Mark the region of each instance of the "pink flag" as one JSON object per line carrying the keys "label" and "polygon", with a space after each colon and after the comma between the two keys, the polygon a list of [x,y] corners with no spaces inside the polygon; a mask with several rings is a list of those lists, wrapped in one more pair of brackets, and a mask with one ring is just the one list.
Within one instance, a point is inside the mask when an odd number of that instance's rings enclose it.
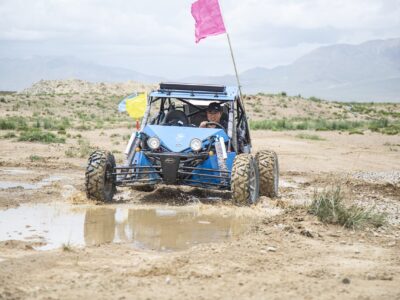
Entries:
{"label": "pink flag", "polygon": [[198,0],[193,3],[191,8],[191,12],[196,22],[195,27],[195,31],[196,43],[208,36],[221,34],[226,32],[225,26],[223,20],[218,0]]}

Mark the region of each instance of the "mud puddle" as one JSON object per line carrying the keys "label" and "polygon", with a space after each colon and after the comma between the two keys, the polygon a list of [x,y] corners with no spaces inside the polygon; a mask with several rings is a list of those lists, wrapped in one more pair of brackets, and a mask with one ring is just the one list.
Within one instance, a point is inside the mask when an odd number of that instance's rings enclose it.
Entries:
{"label": "mud puddle", "polygon": [[182,210],[178,209],[136,209],[128,206],[116,207],[72,206],[67,204],[52,204],[22,205],[17,208],[0,211],[0,241],[11,240],[19,240],[39,243],[42,246],[34,247],[38,250],[47,250],[59,248],[65,245],[73,247],[80,247],[96,245],[107,243],[130,243],[134,247],[140,249],[150,249],[160,251],[169,251],[182,250],[197,244],[222,241],[229,239],[242,233],[248,228],[249,224],[244,218],[222,215],[203,215],[194,208]]}
{"label": "mud puddle", "polygon": [[44,179],[38,182],[34,183],[23,182],[17,181],[0,181],[0,189],[19,188],[25,189],[28,190],[36,190],[44,187],[45,186],[49,185],[54,182],[59,181],[63,179],[63,177],[59,176],[51,176],[49,177]]}
{"label": "mud puddle", "polygon": [[12,175],[21,175],[30,174],[34,173],[34,171],[23,168],[2,168],[1,170],[0,168],[0,173],[2,173]]}

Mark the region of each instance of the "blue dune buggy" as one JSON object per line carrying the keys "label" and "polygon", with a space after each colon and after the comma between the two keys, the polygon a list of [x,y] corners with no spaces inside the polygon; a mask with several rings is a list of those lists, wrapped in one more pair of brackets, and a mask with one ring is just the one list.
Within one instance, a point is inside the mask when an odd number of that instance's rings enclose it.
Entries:
{"label": "blue dune buggy", "polygon": [[[277,156],[274,151],[263,150],[251,155],[251,142],[248,121],[238,88],[213,85],[204,85],[169,83],[161,83],[159,89],[150,93],[148,97],[146,111],[139,130],[133,133],[125,151],[126,159],[124,165],[116,166],[113,154],[107,151],[97,150],[90,155],[86,171],[85,187],[88,198],[111,202],[117,186],[132,186],[137,189],[151,191],[157,184],[182,185],[211,189],[228,190],[232,191],[232,200],[239,205],[248,205],[256,203],[260,195],[275,197],[278,192],[279,169]],[[207,120],[206,111],[210,102],[218,102],[222,108],[221,123],[207,122],[207,128],[198,128],[201,122]],[[225,126],[221,125],[223,119]]]}

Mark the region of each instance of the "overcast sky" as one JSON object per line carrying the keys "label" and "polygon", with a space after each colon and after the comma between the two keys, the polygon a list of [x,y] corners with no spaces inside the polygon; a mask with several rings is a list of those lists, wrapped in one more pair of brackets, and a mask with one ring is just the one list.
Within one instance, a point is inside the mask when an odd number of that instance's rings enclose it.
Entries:
{"label": "overcast sky", "polygon": [[[0,58],[27,58],[34,55],[49,56],[71,56],[101,64],[126,67],[144,73],[172,78],[178,78],[193,75],[218,75],[234,73],[226,37],[222,35],[208,38],[198,44],[194,43],[194,21],[190,12],[191,0],[167,0],[163,1],[135,0],[0,0]],[[340,43],[357,44],[368,40],[400,37],[400,0],[220,0],[226,26],[230,34],[239,71],[243,71],[255,67],[271,67],[292,62],[302,55],[319,46]]]}

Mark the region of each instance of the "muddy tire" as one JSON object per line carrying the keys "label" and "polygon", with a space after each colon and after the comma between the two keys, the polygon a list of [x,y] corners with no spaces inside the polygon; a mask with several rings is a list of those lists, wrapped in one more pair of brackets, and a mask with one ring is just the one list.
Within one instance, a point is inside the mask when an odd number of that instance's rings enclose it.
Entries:
{"label": "muddy tire", "polygon": [[150,192],[154,191],[156,187],[154,186],[156,185],[146,184],[136,184],[138,185],[133,185],[132,188],[134,190],[142,192]]}
{"label": "muddy tire", "polygon": [[255,160],[251,154],[240,154],[235,157],[232,168],[231,187],[232,195],[234,203],[238,205],[251,205],[257,203],[259,196],[259,173],[257,164]]}
{"label": "muddy tire", "polygon": [[86,192],[87,198],[96,200],[104,202],[111,202],[116,190],[115,181],[115,177],[112,173],[115,166],[115,159],[112,153],[105,151],[97,150],[90,155],[87,166],[85,176],[85,182]]}
{"label": "muddy tire", "polygon": [[272,198],[278,196],[279,178],[279,167],[278,158],[277,154],[273,151],[269,150],[262,150],[257,152],[255,158],[257,162],[259,170],[260,176],[260,196],[266,196]]}

